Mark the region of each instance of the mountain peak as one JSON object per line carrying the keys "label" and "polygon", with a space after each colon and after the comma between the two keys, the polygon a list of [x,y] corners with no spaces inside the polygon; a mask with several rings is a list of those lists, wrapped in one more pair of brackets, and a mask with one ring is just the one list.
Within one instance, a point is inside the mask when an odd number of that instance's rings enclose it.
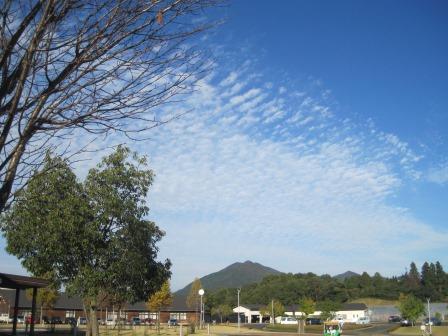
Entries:
{"label": "mountain peak", "polygon": [[[281,272],[252,261],[248,260],[242,262],[236,262],[219,271],[210,274],[200,278],[203,289],[214,291],[223,288],[231,288],[240,287],[249,284],[259,282],[266,276],[274,274],[280,274]],[[176,295],[188,295],[191,287],[191,283],[176,293]]]}
{"label": "mountain peak", "polygon": [[334,276],[334,278],[338,279],[339,280],[343,281],[348,278],[350,278],[355,276],[359,276],[359,274],[350,270],[345,272]]}

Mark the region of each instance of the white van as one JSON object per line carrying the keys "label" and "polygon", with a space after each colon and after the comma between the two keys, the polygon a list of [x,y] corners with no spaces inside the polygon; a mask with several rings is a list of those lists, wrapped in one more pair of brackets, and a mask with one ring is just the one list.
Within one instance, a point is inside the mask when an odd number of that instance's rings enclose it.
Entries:
{"label": "white van", "polygon": [[356,324],[370,324],[370,318],[367,316],[363,316],[365,317],[359,317],[357,321],[356,320]]}
{"label": "white van", "polygon": [[297,319],[296,319],[293,317],[282,317],[280,320],[280,324],[291,325],[297,325],[298,323]]}

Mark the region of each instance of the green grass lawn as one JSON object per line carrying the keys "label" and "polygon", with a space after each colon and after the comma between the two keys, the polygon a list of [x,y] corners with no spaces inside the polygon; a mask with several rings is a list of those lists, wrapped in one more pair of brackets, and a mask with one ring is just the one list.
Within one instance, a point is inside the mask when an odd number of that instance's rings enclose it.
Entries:
{"label": "green grass lawn", "polygon": [[[422,335],[422,333],[420,329],[420,326],[416,326],[414,327],[401,327],[395,330],[390,333],[392,335],[402,335],[411,336]],[[435,336],[448,336],[448,326],[436,326],[432,327],[432,335]]]}

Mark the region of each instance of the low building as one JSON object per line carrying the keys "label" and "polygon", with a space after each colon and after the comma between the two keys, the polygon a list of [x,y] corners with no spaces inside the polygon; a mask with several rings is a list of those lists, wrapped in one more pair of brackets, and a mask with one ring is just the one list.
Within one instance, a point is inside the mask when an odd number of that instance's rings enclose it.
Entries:
{"label": "low building", "polygon": [[[335,312],[335,319],[341,320],[348,323],[351,322],[356,322],[361,317],[365,317],[369,316],[368,309],[366,305],[362,303],[342,303],[340,310]],[[233,313],[239,313],[244,314],[244,320],[240,321],[243,323],[256,323],[269,322],[269,318],[265,318],[261,316],[260,312],[260,308],[267,305],[255,304],[248,304],[246,305],[241,305],[233,309]],[[300,305],[292,305],[290,306],[286,306],[284,316],[291,316],[299,318],[303,316],[303,312],[300,311]],[[319,317],[322,312],[320,311],[315,311],[309,316],[315,317]]]}
{"label": "low building", "polygon": [[[85,317],[84,305],[79,297],[71,297],[62,292],[51,309],[41,309],[38,305],[37,319],[40,320],[40,316],[53,317],[59,317],[63,321],[67,318],[74,318]],[[138,302],[134,304],[126,304],[122,307],[114,306],[100,306],[97,310],[97,317],[102,320],[122,318],[130,320],[134,317],[139,317],[143,319],[149,318],[156,322],[158,313],[150,311],[147,307],[145,302]],[[190,321],[199,321],[199,313],[193,308],[189,308],[186,304],[184,297],[174,296],[172,305],[164,309],[160,312],[160,323],[166,323],[170,319],[175,319],[180,323],[187,323]],[[0,289],[0,296],[2,299],[0,302],[0,313],[8,313],[12,316],[15,297],[15,290]],[[31,301],[27,296],[25,291],[21,291],[18,305],[19,315],[28,316],[31,311]],[[210,319],[209,313],[206,310],[205,317],[206,322]]]}

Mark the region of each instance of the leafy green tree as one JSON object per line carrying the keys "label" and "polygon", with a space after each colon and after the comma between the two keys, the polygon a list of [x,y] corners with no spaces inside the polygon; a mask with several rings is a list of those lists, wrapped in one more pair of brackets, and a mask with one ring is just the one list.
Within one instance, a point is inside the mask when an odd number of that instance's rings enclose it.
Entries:
{"label": "leafy green tree", "polygon": [[321,319],[325,321],[330,319],[334,317],[336,312],[341,309],[340,308],[340,303],[330,300],[326,300],[319,302],[317,305],[317,309],[321,311]]}
{"label": "leafy green tree", "polygon": [[408,295],[400,294],[398,308],[402,316],[403,317],[411,320],[413,325],[418,318],[424,313],[424,306],[423,302],[411,294]]}
{"label": "leafy green tree", "polygon": [[32,177],[27,187],[21,192],[12,208],[4,215],[2,224],[7,242],[7,251],[20,259],[24,267],[37,277],[51,273],[54,283],[64,285],[69,294],[79,295],[85,304],[88,315],[87,335],[98,335],[98,328],[96,316],[99,295],[109,294],[115,302],[134,302],[146,299],[170,277],[170,261],[160,262],[156,260],[158,249],[156,245],[163,236],[163,232],[152,222],[144,219],[149,210],[145,203],[146,196],[153,179],[153,172],[147,168],[146,159],[131,153],[129,149],[120,146],[111,154],[103,159],[97,167],[90,170],[84,183],[80,183],[66,162],[59,158],[53,158],[47,155],[44,168],[47,172],[44,176],[38,172]]}
{"label": "leafy green tree", "polygon": [[170,290],[170,286],[167,280],[162,286],[159,291],[155,292],[148,300],[147,305],[150,311],[154,311],[158,313],[157,324],[157,331],[160,335],[160,313],[162,309],[167,307],[171,305],[173,301],[173,297]]}
{"label": "leafy green tree", "polygon": [[303,313],[303,317],[306,319],[309,315],[313,314],[316,310],[316,303],[311,298],[305,297],[299,303],[300,307],[300,311]]}
{"label": "leafy green tree", "polygon": [[233,310],[232,310],[231,306],[230,306],[226,304],[222,304],[218,306],[213,308],[212,309],[211,311],[212,315],[218,315],[220,318],[220,323],[223,323],[223,317],[227,317],[232,314]]}
{"label": "leafy green tree", "polygon": [[265,306],[261,307],[260,310],[260,314],[263,316],[270,316],[273,322],[274,324],[275,322],[275,317],[283,315],[285,311],[285,307],[284,306],[280,301],[276,300],[271,300],[271,302]]}

